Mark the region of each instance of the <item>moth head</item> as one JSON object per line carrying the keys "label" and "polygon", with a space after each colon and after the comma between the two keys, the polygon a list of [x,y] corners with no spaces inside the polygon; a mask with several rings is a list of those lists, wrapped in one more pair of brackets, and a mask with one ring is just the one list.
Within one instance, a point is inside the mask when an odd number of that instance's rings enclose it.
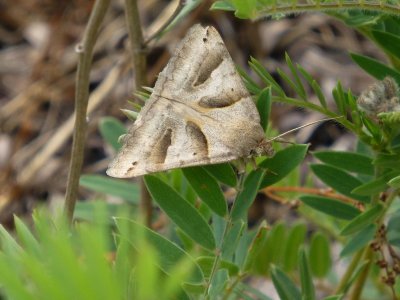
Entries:
{"label": "moth head", "polygon": [[270,157],[274,155],[275,153],[275,152],[272,146],[272,142],[265,139],[262,139],[257,145],[253,150],[252,148],[250,155],[253,156],[266,156]]}

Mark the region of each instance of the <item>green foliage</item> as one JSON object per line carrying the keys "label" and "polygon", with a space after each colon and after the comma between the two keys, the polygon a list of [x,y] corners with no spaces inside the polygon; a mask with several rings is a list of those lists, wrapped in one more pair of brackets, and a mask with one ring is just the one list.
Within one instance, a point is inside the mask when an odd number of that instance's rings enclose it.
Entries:
{"label": "green foliage", "polygon": [[258,19],[267,17],[280,18],[295,13],[313,12],[317,11],[322,12],[330,12],[338,17],[340,17],[350,26],[360,26],[373,25],[382,19],[382,15],[368,15],[360,11],[382,12],[396,14],[400,14],[400,5],[395,1],[383,1],[371,0],[367,1],[353,0],[342,1],[330,0],[321,1],[321,0],[312,1],[290,0],[282,0],[278,1],[274,0],[218,0],[213,3],[211,9],[220,10],[233,11],[236,17],[243,19]]}
{"label": "green foliage", "polygon": [[112,195],[123,199],[131,203],[136,204],[138,203],[139,195],[139,187],[135,184],[129,183],[126,181],[119,180],[100,175],[82,175],[80,179],[80,185],[86,188],[94,191],[99,193]]}
{"label": "green foliage", "polygon": [[325,277],[328,273],[331,267],[332,263],[332,258],[329,240],[323,233],[317,232],[312,237],[311,241],[309,258],[310,260],[310,266],[311,270],[315,277],[320,278]]}
{"label": "green foliage", "polygon": [[215,239],[211,229],[207,222],[196,209],[187,201],[178,194],[174,189],[157,177],[152,175],[145,175],[145,181],[146,185],[152,197],[170,218],[179,228],[195,241],[207,249],[211,250],[215,248]]}
{"label": "green foliage", "polygon": [[224,196],[220,187],[215,179],[205,170],[201,167],[192,167],[183,169],[183,172],[186,178],[189,182],[202,201],[207,204],[210,209],[214,211],[217,215],[224,216],[227,212],[227,207]]}
{"label": "green foliage", "polygon": [[[315,278],[330,286],[331,295],[324,299],[344,299],[354,286],[363,287],[368,275],[375,284],[381,275],[378,271],[369,272],[376,257],[370,245],[386,247],[394,262],[398,257],[393,254],[400,246],[400,209],[397,203],[400,184],[400,140],[399,113],[395,111],[369,115],[358,106],[356,96],[338,81],[330,95],[325,95],[317,80],[304,68],[285,54],[288,73],[278,68],[279,81],[254,57],[248,63],[258,78],[254,79],[239,69],[245,83],[255,100],[263,129],[268,132],[272,103],[277,102],[315,111],[332,118],[355,135],[362,146],[353,151],[319,151],[311,154],[320,162],[308,165],[314,177],[299,176],[299,168],[307,155],[308,145],[276,146],[276,154],[270,158],[257,158],[254,166],[246,166],[241,173],[230,163],[193,167],[166,173],[145,176],[144,180],[154,202],[154,218],[160,221],[164,213],[171,220],[160,233],[146,227],[132,217],[131,213],[138,210],[140,195],[137,183],[113,179],[100,175],[83,175],[80,181],[81,187],[95,192],[96,198],[108,195],[122,200],[98,207],[98,201],[78,203],[75,216],[80,222],[69,228],[62,217],[51,217],[39,211],[35,214],[32,228],[15,217],[15,237],[0,226],[0,273],[0,294],[7,299],[271,299],[249,284],[253,275],[261,275],[272,282],[280,299],[316,299],[318,285],[314,286]],[[400,84],[400,21],[389,14],[400,14],[400,4],[388,1],[318,1],[224,0],[214,2],[212,9],[232,11],[238,17],[255,19],[267,16],[280,18],[292,13],[314,11],[327,12],[368,37],[387,55],[391,65],[354,53],[350,54],[356,65],[378,80],[390,76]],[[287,222],[288,217],[269,225],[265,220],[250,227],[247,216],[255,198],[265,192],[286,205],[297,204],[296,222]],[[99,124],[99,130],[104,140],[115,150],[120,149],[119,138],[126,131],[118,119],[104,118]],[[187,1],[172,23],[176,23],[197,6],[201,1]],[[342,280],[335,282],[338,275],[332,265],[339,260],[348,266]],[[367,288],[395,298],[399,294],[398,287],[385,291],[377,284]],[[329,190],[316,188],[312,179],[319,179]],[[340,257],[333,256],[332,244],[341,247]],[[278,82],[284,82],[291,91],[291,98]],[[144,100],[149,96],[145,91],[137,95]],[[283,190],[278,196],[270,191]],[[137,114],[127,112],[131,118]]]}
{"label": "green foliage", "polygon": [[115,150],[119,150],[120,149],[121,145],[118,141],[119,137],[127,132],[124,125],[118,120],[114,118],[110,117],[105,117],[100,121],[99,126],[99,130],[104,140],[112,146]]}
{"label": "green foliage", "polygon": [[[126,242],[132,239],[132,228],[138,232],[137,227],[132,227],[130,231],[126,230],[130,224],[122,224],[118,221],[119,226],[125,226],[124,230],[119,230],[117,241],[113,241],[110,234],[113,229],[108,224],[104,218],[104,210],[100,207],[96,208],[97,215],[95,224],[85,223],[76,224],[75,228],[70,228],[62,217],[50,217],[45,211],[37,211],[34,217],[34,222],[32,230],[19,219],[15,217],[16,236],[12,237],[4,228],[0,227],[1,250],[0,255],[0,271],[8,276],[1,276],[0,281],[2,298],[11,299],[127,299],[178,298],[182,299],[183,292],[181,288],[181,282],[193,280],[197,282],[202,280],[202,272],[194,261],[184,252],[177,247],[171,250],[170,242],[160,236],[150,239],[145,239],[143,235],[137,235],[134,240],[135,252],[133,247]],[[171,257],[175,258],[175,264],[170,265],[168,276],[157,267],[157,262],[164,260],[168,262],[172,261]],[[163,251],[156,251],[160,245],[164,246]],[[114,259],[113,251],[116,247],[118,249]],[[175,252],[181,251],[179,257]]]}

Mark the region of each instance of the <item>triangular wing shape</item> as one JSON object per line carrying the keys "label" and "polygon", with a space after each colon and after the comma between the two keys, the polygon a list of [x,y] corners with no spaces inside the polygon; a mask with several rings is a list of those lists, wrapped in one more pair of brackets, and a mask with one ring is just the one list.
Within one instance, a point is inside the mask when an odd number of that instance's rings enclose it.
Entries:
{"label": "triangular wing shape", "polygon": [[107,170],[107,174],[114,177],[130,177],[182,167],[227,162],[238,158],[251,156],[252,152],[264,139],[264,133],[260,125],[258,112],[249,93],[246,89],[220,36],[214,27],[195,25],[189,31],[178,47],[167,65],[159,75],[152,94],[146,103],[137,119],[123,139],[123,145],[120,151]]}

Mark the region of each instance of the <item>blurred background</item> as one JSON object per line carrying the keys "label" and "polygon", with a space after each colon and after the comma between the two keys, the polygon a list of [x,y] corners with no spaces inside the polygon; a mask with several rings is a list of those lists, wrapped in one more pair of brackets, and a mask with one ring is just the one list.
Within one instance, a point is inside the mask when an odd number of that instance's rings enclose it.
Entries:
{"label": "blurred background", "polygon": [[[75,76],[78,56],[75,50],[83,35],[94,1],[70,0],[0,0],[0,224],[11,224],[13,214],[24,215],[39,203],[54,205],[63,201],[65,190],[72,142]],[[326,98],[332,100],[331,90],[339,79],[345,90],[351,89],[356,96],[371,84],[372,80],[351,61],[348,52],[353,51],[385,61],[381,52],[363,37],[336,19],[323,14],[303,14],[277,20],[266,19],[253,22],[237,19],[230,13],[209,10],[213,1],[202,1],[198,7],[161,38],[149,44],[147,77],[149,86],[153,86],[157,76],[167,62],[176,44],[193,24],[200,23],[215,26],[220,32],[235,63],[251,74],[247,62],[251,55],[259,60],[275,76],[277,68],[288,70],[284,59],[286,51],[294,63],[299,63],[314,77],[318,79]],[[131,124],[119,109],[129,107],[127,100],[134,100],[134,72],[130,63],[130,56],[123,1],[112,0],[95,49],[90,82],[91,97],[88,114],[88,131],[83,172],[103,174],[110,159],[114,154],[111,148],[105,144],[98,130],[99,120],[106,116],[115,116],[127,124]],[[333,121],[302,129],[295,133],[295,141],[301,143],[311,142],[313,148],[350,149],[353,145],[353,137]],[[150,36],[171,17],[179,1],[139,0],[140,15],[145,37]],[[324,116],[283,105],[273,105],[272,123],[279,133],[322,118]],[[81,188],[80,199],[89,198],[89,191]]]}

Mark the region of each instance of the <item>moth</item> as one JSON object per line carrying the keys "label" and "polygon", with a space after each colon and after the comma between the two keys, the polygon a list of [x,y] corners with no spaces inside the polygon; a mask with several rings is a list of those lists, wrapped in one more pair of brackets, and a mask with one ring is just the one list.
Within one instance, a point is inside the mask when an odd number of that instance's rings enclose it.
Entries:
{"label": "moth", "polygon": [[152,93],[132,126],[122,140],[123,145],[117,155],[108,167],[107,174],[113,177],[126,178],[183,167],[229,162],[237,159],[263,155],[271,156],[273,152],[270,142],[265,139],[264,131],[260,124],[260,117],[252,98],[241,79],[219,33],[214,27],[208,26],[194,25],[177,47],[169,62],[159,75]]}

